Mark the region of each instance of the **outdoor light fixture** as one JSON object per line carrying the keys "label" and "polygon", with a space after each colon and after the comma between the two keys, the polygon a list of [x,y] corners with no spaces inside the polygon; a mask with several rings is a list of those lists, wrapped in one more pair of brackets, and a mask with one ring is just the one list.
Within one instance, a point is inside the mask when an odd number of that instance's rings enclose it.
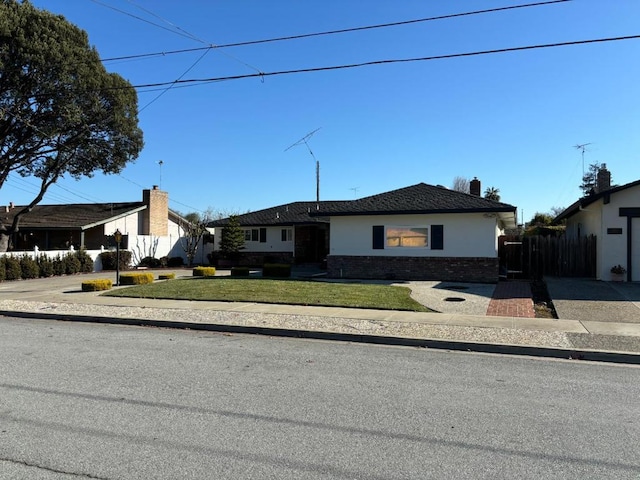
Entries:
{"label": "outdoor light fixture", "polygon": [[120,286],[120,276],[119,272],[120,268],[120,243],[122,239],[122,234],[119,230],[118,228],[114,233],[114,237],[116,244],[116,286]]}

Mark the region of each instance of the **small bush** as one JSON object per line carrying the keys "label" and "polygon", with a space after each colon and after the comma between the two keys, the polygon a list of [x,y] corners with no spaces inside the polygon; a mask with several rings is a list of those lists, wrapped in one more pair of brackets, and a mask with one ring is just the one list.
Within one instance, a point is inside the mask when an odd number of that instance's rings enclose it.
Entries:
{"label": "small bush", "polygon": [[24,279],[33,279],[38,278],[39,274],[39,268],[36,260],[29,255],[25,254],[20,258],[21,278]]}
{"label": "small bush", "polygon": [[90,273],[94,271],[94,262],[90,256],[85,249],[80,249],[73,254],[78,260],[80,264],[79,273]]}
{"label": "small bush", "polygon": [[167,273],[165,274],[160,274],[158,277],[159,280],[166,280],[175,279],[175,273]]}
{"label": "small bush", "polygon": [[65,273],[65,263],[62,258],[58,255],[54,260],[53,258],[53,275],[58,276],[64,275]]}
{"label": "small bush", "polygon": [[38,265],[39,269],[39,277],[50,277],[54,275],[54,263],[52,259],[48,257],[44,254],[40,254],[37,260]]}
{"label": "small bush", "polygon": [[138,265],[140,267],[154,268],[158,268],[161,267],[161,260],[150,256],[147,256],[140,261]]}
{"label": "small bush", "polygon": [[120,285],[141,285],[153,283],[154,277],[152,273],[143,273],[138,272],[134,273],[125,273],[120,275],[119,281]]}
{"label": "small bush", "polygon": [[165,256],[164,256],[159,259],[160,261],[160,267],[165,268],[168,266],[169,257]]}
{"label": "small bush", "polygon": [[21,279],[22,275],[21,265],[19,259],[12,256],[5,256],[5,280],[17,280]]}
{"label": "small bush", "polygon": [[[103,270],[117,270],[116,266],[117,260],[117,251],[108,251],[100,254]],[[128,270],[129,266],[131,263],[132,253],[127,250],[120,250],[120,270]]]}
{"label": "small bush", "polygon": [[64,266],[64,273],[68,275],[78,274],[81,270],[81,263],[78,257],[75,253],[70,253],[64,256],[63,260]]}
{"label": "small bush", "polygon": [[193,276],[201,276],[206,277],[215,275],[216,271],[215,267],[205,267],[201,266],[199,267],[195,267],[193,270]]}
{"label": "small bush", "polygon": [[5,279],[6,270],[5,263],[6,256],[2,256],[1,258],[0,256],[0,282],[4,281]]}
{"label": "small bush", "polygon": [[109,279],[95,279],[93,280],[89,280],[82,282],[82,292],[90,292],[97,291],[108,290],[112,288],[112,281]]}
{"label": "small bush", "polygon": [[182,267],[184,264],[184,259],[181,257],[169,257],[167,261],[167,266],[171,268]]}
{"label": "small bush", "polygon": [[250,275],[250,271],[249,267],[232,267],[231,270],[231,276],[246,277]]}
{"label": "small bush", "polygon": [[263,277],[268,277],[287,278],[291,276],[291,264],[264,264],[263,269]]}

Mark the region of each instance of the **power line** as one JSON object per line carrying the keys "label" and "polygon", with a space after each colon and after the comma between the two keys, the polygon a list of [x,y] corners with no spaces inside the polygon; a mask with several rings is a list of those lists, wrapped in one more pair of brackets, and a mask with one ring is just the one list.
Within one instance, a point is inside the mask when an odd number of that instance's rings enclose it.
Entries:
{"label": "power line", "polygon": [[[394,22],[334,30],[287,36],[247,41],[215,45],[211,45],[204,47],[150,53],[107,58],[102,60],[103,62],[121,60],[126,60],[158,56],[164,56],[192,52],[212,48],[218,49],[252,45],[300,39],[361,31],[407,25],[432,21],[442,20],[489,13],[548,5],[569,2],[573,0],[552,0],[548,1],[532,3],[488,9],[430,17]],[[97,0],[91,0],[98,3]]]}
{"label": "power line", "polygon": [[406,63],[468,57],[539,49],[578,45],[600,43],[636,39],[640,39],[640,35],[630,35],[632,36],[612,37],[606,38],[542,44],[478,51],[402,59],[390,59],[365,62],[332,66],[317,67],[269,72],[264,72],[252,74],[247,74],[199,79],[184,79],[171,82],[162,82],[134,85],[131,87],[118,87],[121,88],[146,88],[161,87],[172,84],[182,84],[209,83],[260,77],[276,76],[301,73],[308,73],[346,69],[356,68],[368,66],[401,63]]}

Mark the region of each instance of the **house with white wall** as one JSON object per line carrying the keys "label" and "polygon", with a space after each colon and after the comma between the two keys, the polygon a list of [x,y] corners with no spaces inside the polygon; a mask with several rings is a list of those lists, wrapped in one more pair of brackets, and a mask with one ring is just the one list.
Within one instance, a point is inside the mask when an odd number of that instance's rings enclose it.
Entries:
{"label": "house with white wall", "polygon": [[327,275],[334,278],[345,278],[497,282],[499,277],[498,238],[507,228],[515,228],[517,215],[515,206],[480,197],[480,182],[475,178],[471,184],[471,193],[467,194],[423,183],[321,209],[312,215],[328,216],[330,220],[330,247],[327,259]]}
{"label": "house with white wall", "polygon": [[566,222],[566,234],[569,239],[592,235],[596,236],[596,278],[607,281],[612,279],[611,267],[621,265],[626,270],[624,278],[628,281],[640,281],[640,180],[620,186],[610,186],[611,175],[604,164],[597,175],[597,186],[591,193],[575,202],[554,219],[555,223]]}
{"label": "house with white wall", "polygon": [[[142,202],[124,202],[80,204],[38,205],[21,217],[18,231],[11,238],[11,252],[49,252],[53,255],[71,249],[85,248],[95,261],[100,252],[115,247],[114,233],[118,230],[122,235],[121,248],[132,252],[134,264],[146,256],[161,257],[182,257],[186,262],[186,255],[181,244],[183,232],[179,224],[185,220],[177,213],[168,208],[168,193],[155,187],[142,191]],[[15,212],[20,211],[23,207],[10,205],[6,207],[0,213],[0,217],[5,224],[11,223]],[[100,268],[99,262],[95,267]]]}
{"label": "house with white wall", "polygon": [[[336,278],[391,279],[425,279],[457,281],[497,282],[499,275],[498,238],[507,228],[515,228],[517,215],[514,206],[480,197],[480,180],[474,179],[471,183],[471,194],[462,193],[439,186],[420,184],[352,201],[297,202],[236,216],[245,234],[245,247],[242,251],[240,264],[259,265],[268,261],[282,261],[294,263],[319,263],[326,260],[328,277]],[[228,224],[229,219],[223,219],[209,224],[218,230]]]}

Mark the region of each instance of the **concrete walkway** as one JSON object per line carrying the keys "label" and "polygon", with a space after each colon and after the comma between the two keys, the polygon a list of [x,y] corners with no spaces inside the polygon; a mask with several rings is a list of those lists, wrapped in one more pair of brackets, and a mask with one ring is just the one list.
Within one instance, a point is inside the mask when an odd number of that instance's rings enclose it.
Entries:
{"label": "concrete walkway", "polygon": [[[203,302],[113,297],[80,291],[80,284],[84,279],[109,277],[104,273],[98,274],[0,283],[0,315],[15,317],[173,327],[219,331],[332,339],[479,351],[640,363],[640,321],[611,321],[607,319],[539,319],[531,317],[501,316],[516,304],[527,305],[526,311],[532,303],[527,282],[506,282],[491,286],[462,285],[439,282],[409,282],[405,285],[423,299],[438,301],[446,308],[476,310],[476,314],[449,312],[433,313],[249,303]],[[462,302],[446,302],[452,295],[469,298]],[[190,276],[190,271],[181,270],[178,275]]]}

